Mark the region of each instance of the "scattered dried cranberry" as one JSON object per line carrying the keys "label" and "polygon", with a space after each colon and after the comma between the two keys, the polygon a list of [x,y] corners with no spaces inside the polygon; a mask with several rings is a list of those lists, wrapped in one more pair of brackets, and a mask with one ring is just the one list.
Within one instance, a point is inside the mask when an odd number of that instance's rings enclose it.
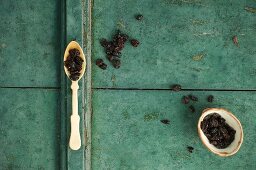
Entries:
{"label": "scattered dried cranberry", "polygon": [[238,41],[238,37],[237,36],[233,36],[232,38],[233,42],[236,46],[239,46]]}
{"label": "scattered dried cranberry", "polygon": [[105,48],[105,52],[107,55],[107,59],[111,62],[114,67],[115,68],[119,68],[121,66],[121,62],[119,58],[120,58],[121,54],[121,51],[124,47],[125,42],[129,39],[128,35],[122,33],[118,30],[114,36],[113,37],[112,41],[108,41],[105,39],[101,39],[100,44]]}
{"label": "scattered dried cranberry", "polygon": [[188,145],[187,150],[191,153],[192,153],[194,149],[193,147],[189,146]]}
{"label": "scattered dried cranberry", "polygon": [[207,98],[208,103],[209,102],[213,102],[214,98],[214,96],[213,95],[209,95]]}
{"label": "scattered dried cranberry", "polygon": [[100,45],[101,43],[102,47],[107,48],[109,48],[107,47],[111,44],[104,38],[103,37],[100,41]]}
{"label": "scattered dried cranberry", "polygon": [[195,111],[195,110],[194,106],[190,105],[189,108],[192,113],[196,112]]}
{"label": "scattered dried cranberry", "polygon": [[189,98],[193,101],[198,101],[198,98],[197,97],[193,95],[189,95]]}
{"label": "scattered dried cranberry", "polygon": [[160,121],[164,124],[169,124],[170,122],[170,120],[166,119],[164,119]]}
{"label": "scattered dried cranberry", "polygon": [[107,59],[110,61],[112,61],[115,57],[112,55],[107,55]]}
{"label": "scattered dried cranberry", "polygon": [[188,104],[190,99],[189,98],[188,96],[183,96],[182,101],[183,104]]}
{"label": "scattered dried cranberry", "polygon": [[119,67],[120,69],[121,63],[120,59],[116,58],[111,61],[111,62],[114,68],[118,69]]}
{"label": "scattered dried cranberry", "polygon": [[96,61],[96,65],[99,66],[103,64],[103,60],[101,59],[97,59]]}
{"label": "scattered dried cranberry", "polygon": [[135,47],[136,47],[140,44],[138,40],[134,39],[130,40],[132,46]]}
{"label": "scattered dried cranberry", "polygon": [[139,14],[140,15],[136,15],[135,18],[140,21],[141,20],[143,19],[143,15]]}
{"label": "scattered dried cranberry", "polygon": [[96,61],[96,65],[100,67],[100,68],[104,70],[108,67],[107,66],[103,61],[102,59],[97,59]]}
{"label": "scattered dried cranberry", "polygon": [[181,85],[177,84],[173,85],[172,85],[171,89],[176,92],[180,91],[181,89]]}

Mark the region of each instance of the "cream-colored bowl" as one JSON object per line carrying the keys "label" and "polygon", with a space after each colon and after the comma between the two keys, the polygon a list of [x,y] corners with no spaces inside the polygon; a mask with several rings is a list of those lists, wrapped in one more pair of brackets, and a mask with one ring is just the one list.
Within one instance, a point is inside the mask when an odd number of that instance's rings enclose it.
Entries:
{"label": "cream-colored bowl", "polygon": [[[199,136],[205,146],[212,152],[220,156],[225,157],[233,155],[239,150],[241,145],[243,141],[243,130],[240,121],[230,112],[222,108],[209,108],[204,110],[198,122],[198,130]],[[208,139],[203,132],[200,127],[201,123],[206,116],[213,113],[217,113],[226,120],[226,123],[236,130],[235,138],[234,140],[227,148],[223,149],[219,149],[214,146],[215,145],[210,144]]]}

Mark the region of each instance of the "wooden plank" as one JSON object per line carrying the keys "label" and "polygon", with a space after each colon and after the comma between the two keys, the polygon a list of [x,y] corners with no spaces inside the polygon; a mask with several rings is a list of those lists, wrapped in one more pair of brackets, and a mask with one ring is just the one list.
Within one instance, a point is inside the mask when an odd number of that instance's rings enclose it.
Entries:
{"label": "wooden plank", "polygon": [[[78,99],[78,107],[80,118],[80,130],[82,145],[80,149],[76,151],[70,149],[68,145],[70,134],[70,118],[72,110],[72,103],[71,92],[70,85],[71,87],[71,82],[67,77],[63,76],[62,81],[62,88],[65,88],[66,92],[62,94],[62,99],[65,103],[65,105],[61,107],[66,107],[64,115],[67,119],[66,125],[66,131],[67,137],[66,139],[67,143],[66,147],[67,153],[67,170],[76,170],[85,169],[85,149],[86,145],[85,136],[85,123],[84,119],[86,106],[85,108],[85,81],[83,77],[79,82]],[[66,24],[65,41],[66,45],[71,41],[75,39],[83,48],[83,14],[83,6],[84,1],[76,0],[65,0],[66,17],[65,24]],[[64,75],[64,70],[61,68],[61,74]]]}
{"label": "wooden plank", "polygon": [[59,90],[35,89],[8,89],[0,89],[0,130],[1,136],[0,141],[1,145],[0,150],[0,169],[43,169],[52,170],[59,169],[60,165],[59,158],[60,146],[59,148],[60,136],[60,111],[58,105]]}
{"label": "wooden plank", "polygon": [[[93,94],[92,149],[92,169],[142,169],[202,169],[202,167],[207,167],[207,169],[254,169],[256,166],[256,158],[254,155],[256,151],[255,142],[255,125],[256,119],[255,110],[256,92],[207,92],[189,91],[176,93],[169,91],[147,91],[143,90],[133,91],[128,90],[124,91],[116,90],[95,90]],[[232,111],[241,122],[244,132],[244,141],[239,152],[234,156],[227,158],[222,158],[211,153],[204,147],[199,138],[197,132],[197,122],[202,110],[208,107],[222,107]],[[188,108],[189,105],[185,105],[181,103],[181,97],[192,93],[199,97],[199,102],[193,104],[196,109],[196,113],[191,113]],[[211,94],[215,96],[215,101],[211,103],[206,102],[206,97]],[[161,119],[169,119],[171,124],[165,125],[160,122]],[[187,146],[195,147],[192,154],[187,151]]]}
{"label": "wooden plank", "polygon": [[[93,75],[93,88],[133,88],[164,89],[169,88],[170,84],[177,83],[181,84],[185,89],[196,89],[200,88],[207,89],[256,89],[255,82],[256,82],[255,69],[256,60],[255,35],[256,29],[254,24],[256,21],[256,15],[244,9],[247,6],[256,8],[255,2],[251,0],[247,1],[234,0],[216,1],[207,0],[203,1],[190,0],[186,1],[178,0],[164,0],[156,1],[152,0],[130,1],[116,1],[110,0],[106,1],[94,0],[93,11],[93,37],[94,39],[92,49],[93,65],[92,69]],[[115,70],[106,59],[104,51],[99,42],[102,37],[110,39],[117,28],[127,33],[130,37],[138,39],[141,43],[138,48],[134,48],[128,43],[122,53],[121,59],[122,63],[121,69]],[[102,57],[108,65],[107,70],[102,70],[95,65],[95,60]],[[140,12],[144,17],[142,21],[138,21],[133,17]],[[238,38],[238,47],[233,42],[232,37],[236,35]]]}
{"label": "wooden plank", "polygon": [[40,1],[32,0],[28,2],[23,0],[17,1],[10,0],[1,2],[0,9],[0,18],[1,22],[0,27],[1,32],[0,35],[0,72],[1,76],[0,81],[0,87],[6,86],[17,87],[60,87],[60,69],[59,65],[60,57],[60,35],[59,31],[61,26],[60,23],[60,0],[50,1]]}

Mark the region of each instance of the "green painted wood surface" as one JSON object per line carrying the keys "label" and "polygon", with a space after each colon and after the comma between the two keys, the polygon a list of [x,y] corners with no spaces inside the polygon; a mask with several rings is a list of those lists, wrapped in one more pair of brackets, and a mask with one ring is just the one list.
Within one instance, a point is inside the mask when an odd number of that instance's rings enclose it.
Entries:
{"label": "green painted wood surface", "polygon": [[59,97],[59,90],[23,89],[0,89],[0,142],[0,170],[33,170],[37,169],[44,170],[52,170],[59,169],[60,165],[60,158],[59,156],[60,152],[59,148],[60,130],[60,122]]}
{"label": "green painted wood surface", "polygon": [[[109,1],[93,0],[93,40],[92,53],[93,63],[98,58],[103,58],[109,66],[107,70],[102,70],[93,64],[93,88],[100,88],[109,87],[114,88],[148,88],[153,89],[158,88],[165,89],[169,88],[170,84],[177,83],[188,89],[192,88],[231,89],[256,89],[255,83],[256,81],[255,71],[256,57],[255,59],[256,51],[255,47],[256,43],[256,14],[245,10],[246,6],[256,8],[256,3],[252,0],[243,1],[239,0],[219,0],[215,1],[207,0],[161,0],[157,1],[151,0],[141,0],[135,1],[129,0]],[[100,38],[106,38],[110,39],[116,29],[119,29],[127,33],[130,37],[138,39],[141,43],[139,47],[134,48],[128,43],[122,53],[122,64],[121,68],[117,70],[112,67],[105,57],[104,51],[99,42]],[[141,22],[135,20],[134,15],[141,13],[144,17]],[[232,39],[235,35],[238,37],[239,47],[234,45]],[[192,56],[203,55],[203,58],[199,61],[194,61]]]}
{"label": "green painted wood surface", "polygon": [[0,21],[1,19],[0,30],[0,72],[1,76],[0,81],[0,87],[7,86],[16,87],[14,86],[23,87],[60,87],[60,69],[59,65],[60,49],[60,35],[59,31],[61,27],[60,22],[60,0],[48,0],[39,2],[35,0],[30,1],[22,0],[2,0],[0,7]]}
{"label": "green painted wood surface", "polygon": [[[77,151],[74,151],[69,148],[69,145],[67,148],[67,169],[74,170],[80,170],[84,169],[85,165],[85,125],[84,121],[85,107],[84,95],[85,95],[84,91],[85,91],[84,83],[84,79],[83,78],[79,81],[78,100],[78,108],[80,119],[80,132],[82,144],[81,148]],[[83,30],[83,18],[82,14],[83,6],[83,1],[79,0],[66,0],[66,30],[65,41],[66,45],[71,41],[75,39],[83,48],[83,38],[82,34]],[[66,112],[64,113],[67,121],[66,123],[66,127],[67,139],[69,142],[70,132],[70,118],[72,111],[72,103],[71,90],[70,85],[71,87],[71,81],[66,77],[64,77],[65,85],[66,86],[61,86],[66,89],[66,93],[63,96],[66,101]],[[64,70],[60,70],[63,72],[60,74],[64,74]],[[62,63],[62,67],[63,69],[63,65]]]}
{"label": "green painted wood surface", "polygon": [[[91,111],[91,71],[93,79],[93,88],[120,88],[167,89],[171,83],[180,83],[184,88],[229,89],[255,89],[255,20],[255,14],[245,10],[245,6],[256,7],[255,0],[237,1],[164,0],[156,1],[151,0],[133,1],[129,0],[111,1],[93,0],[93,15],[91,19],[91,1],[77,0],[73,1],[69,0],[27,1],[3,0],[0,6],[0,74],[0,93],[2,98],[0,105],[0,131],[5,138],[0,137],[0,169],[85,169],[199,169],[202,165],[207,166],[211,169],[221,169],[226,165],[236,169],[255,169],[255,125],[255,117],[254,113],[255,101],[255,92],[210,92],[218,97],[216,103],[211,106],[222,106],[234,112],[244,125],[245,139],[240,152],[233,157],[224,159],[211,154],[202,146],[193,127],[198,119],[199,113],[193,115],[187,112],[187,108],[180,104],[180,99],[183,94],[190,92],[174,93],[167,91],[119,91],[95,90],[93,95],[92,142],[90,137]],[[82,149],[77,152],[71,151],[67,145],[69,134],[69,120],[71,108],[70,84],[63,72],[62,56],[66,43],[75,38],[83,47],[88,60],[86,78],[81,80],[79,93],[80,101],[81,129],[83,144]],[[139,48],[133,48],[128,43],[123,51],[122,66],[118,71],[109,66],[105,72],[94,65],[96,58],[105,58],[105,54],[98,40],[103,37],[110,38],[116,29],[120,29],[141,42]],[[171,118],[171,125],[163,126],[158,120],[165,117]],[[142,13],[145,18],[140,22],[136,21],[133,16],[138,13]],[[201,110],[208,105],[204,101],[196,104],[196,109]],[[186,151],[186,145],[193,145],[195,149],[194,153],[190,154]],[[238,35],[239,47],[235,46],[231,40],[234,35]],[[199,61],[194,61],[193,57],[199,55],[204,57]],[[202,98],[209,92],[195,92]],[[38,89],[29,88],[20,89],[24,87],[34,87]],[[91,67],[91,49],[93,66]],[[20,121],[26,117],[28,121]],[[91,25],[93,30],[91,39]],[[31,144],[29,149],[26,144]],[[177,134],[175,130],[182,132]],[[90,150],[92,144],[92,156]],[[7,87],[17,87],[12,89]]]}
{"label": "green painted wood surface", "polygon": [[68,169],[73,170],[84,169],[84,151],[85,147],[84,136],[84,96],[84,79],[80,84],[79,96],[81,119],[81,135],[83,145],[79,151],[72,151],[68,148],[68,144],[70,128],[71,102],[71,96],[70,83],[68,82],[63,69],[63,53],[68,42],[76,38],[81,45],[83,41],[82,9],[84,1],[57,0],[37,1],[11,0],[9,1],[5,0],[0,3],[0,17],[1,21],[0,26],[0,93],[1,97],[0,110],[0,131],[2,135],[0,139],[0,169],[22,169],[26,170],[39,169]]}
{"label": "green painted wood surface", "polygon": [[[256,156],[255,158],[256,146],[255,141],[256,135],[255,133],[256,129],[255,125],[256,119],[255,110],[256,96],[256,92],[205,92],[189,91],[176,93],[169,91],[139,91],[101,90],[94,90],[93,94],[92,159],[92,169],[131,170],[151,170],[155,169],[160,170],[173,169],[196,170],[200,169],[221,170],[229,169],[246,170],[253,170],[256,166]],[[207,150],[201,142],[197,133],[197,122],[202,110],[208,107],[223,107],[233,112],[236,117],[240,120],[244,130],[244,141],[239,152],[232,157],[224,158],[215,155]],[[199,97],[199,102],[193,104],[196,109],[196,113],[190,113],[188,106],[181,103],[181,96],[191,94],[191,93]],[[206,97],[210,94],[215,95],[215,100],[212,104],[207,102]],[[170,119],[170,125],[165,125],[160,122],[161,119]],[[187,146],[195,147],[192,154],[187,151]]]}
{"label": "green painted wood surface", "polygon": [[[161,0],[157,1],[149,0],[132,1],[130,0],[110,1],[93,0],[92,27],[93,32],[92,53],[92,85],[93,89],[92,102],[93,111],[92,124],[92,169],[120,169],[125,170],[138,169],[145,170],[157,169],[161,170],[170,169],[242,169],[251,170],[256,168],[255,151],[255,105],[256,95],[255,91],[228,91],[232,90],[255,90],[256,41],[256,14],[244,9],[248,7],[256,8],[256,3],[252,0],[245,1],[223,0],[214,1],[206,0]],[[232,111],[240,120],[244,129],[244,142],[239,152],[234,156],[227,158],[221,158],[209,152],[202,144],[197,134],[197,122],[202,110],[208,107],[223,107]],[[104,51],[99,42],[101,38],[110,39],[117,28],[126,33],[132,38],[138,39],[141,44],[135,49],[128,42],[122,52],[121,60],[122,64],[120,69],[114,69],[107,60]],[[183,91],[179,93],[174,93],[168,90],[172,84],[182,84],[183,89],[196,89],[192,92],[200,97],[200,101],[194,104],[197,110],[194,114],[189,112],[188,107],[181,104],[181,99],[184,94],[190,94],[192,91]],[[102,57],[108,65],[107,70],[102,70],[95,65],[95,60]],[[206,96],[212,93],[217,100],[212,104],[206,103]],[[170,119],[170,125],[164,125],[159,121],[165,118]],[[142,14],[144,17],[142,21],[138,21],[133,17],[137,14]],[[238,47],[232,42],[233,35],[238,37]],[[185,147],[192,146],[196,149],[190,154]],[[217,91],[209,91],[210,88]]]}

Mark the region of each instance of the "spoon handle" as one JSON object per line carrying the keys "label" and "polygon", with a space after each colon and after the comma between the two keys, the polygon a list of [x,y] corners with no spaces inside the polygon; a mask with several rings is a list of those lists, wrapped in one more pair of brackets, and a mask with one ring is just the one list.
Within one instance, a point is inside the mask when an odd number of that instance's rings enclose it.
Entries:
{"label": "spoon handle", "polygon": [[78,150],[81,146],[81,139],[79,129],[80,117],[78,113],[78,97],[77,93],[79,88],[78,83],[78,81],[72,81],[71,90],[72,88],[72,107],[71,124],[71,133],[70,138],[69,145],[72,150]]}

